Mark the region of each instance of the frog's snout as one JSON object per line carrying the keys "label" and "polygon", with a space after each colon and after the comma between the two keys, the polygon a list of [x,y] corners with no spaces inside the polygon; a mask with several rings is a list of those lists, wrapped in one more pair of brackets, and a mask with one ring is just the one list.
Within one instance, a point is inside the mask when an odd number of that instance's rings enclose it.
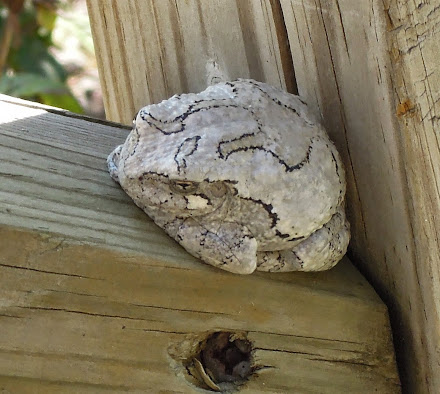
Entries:
{"label": "frog's snout", "polygon": [[119,166],[120,156],[123,145],[119,145],[114,149],[108,157],[107,160],[107,165],[110,175],[115,182],[119,183],[118,172],[119,174]]}

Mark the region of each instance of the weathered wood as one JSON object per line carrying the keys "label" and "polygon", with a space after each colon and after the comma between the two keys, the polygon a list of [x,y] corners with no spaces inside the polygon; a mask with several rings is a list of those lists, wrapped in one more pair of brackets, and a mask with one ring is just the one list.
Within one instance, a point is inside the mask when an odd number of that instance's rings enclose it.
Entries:
{"label": "weathered wood", "polygon": [[350,252],[389,303],[395,323],[395,336],[400,352],[405,391],[409,393],[440,393],[440,291],[439,287],[440,275],[440,194],[439,190],[440,168],[439,128],[440,110],[440,1],[372,0],[359,1],[281,0],[295,67],[299,92],[320,114],[344,158],[348,175],[348,205],[353,237]]}
{"label": "weathered wood", "polygon": [[74,393],[138,390],[144,392],[195,392],[176,356],[180,343],[216,330],[247,333],[254,346],[255,364],[267,367],[255,373],[240,392],[379,393],[398,393],[399,389],[386,307],[365,280],[346,259],[333,270],[321,273],[261,274],[239,276],[215,269],[196,260],[150,221],[108,176],[105,163],[106,154],[127,136],[127,129],[93,122],[39,108],[28,102],[11,103],[11,98],[1,95],[0,105],[0,388],[14,392]]}
{"label": "weathered wood", "polygon": [[203,1],[199,0],[135,0],[117,1],[87,0],[102,88],[107,119],[114,121],[130,124],[135,113],[143,106],[160,101],[181,92],[198,92],[206,88],[207,76],[207,65],[215,61],[229,78],[248,77],[269,82],[273,85],[282,87],[290,91],[295,91],[293,69],[286,34],[278,1],[228,0]]}

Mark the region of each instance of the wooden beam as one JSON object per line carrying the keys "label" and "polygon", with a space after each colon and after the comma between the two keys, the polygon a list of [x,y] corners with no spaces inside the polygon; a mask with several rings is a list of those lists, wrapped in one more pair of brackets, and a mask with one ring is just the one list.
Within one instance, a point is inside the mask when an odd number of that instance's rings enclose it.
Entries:
{"label": "wooden beam", "polygon": [[440,287],[440,220],[440,194],[439,190],[440,168],[440,143],[439,130],[440,108],[440,1],[368,0],[363,1],[281,0],[282,7],[291,45],[299,92],[322,118],[344,158],[348,175],[348,211],[352,229],[351,254],[379,290],[391,309],[402,368],[402,376],[406,393],[440,393]]}
{"label": "wooden beam", "polygon": [[246,393],[303,392],[318,393],[372,393],[398,393],[399,389],[386,306],[347,259],[332,270],[320,273],[259,274],[238,276],[207,266],[188,254],[147,218],[110,178],[106,171],[105,156],[128,135],[127,129],[73,117],[68,113],[0,96],[0,349],[0,387],[5,391],[58,393],[119,391],[166,392],[191,393],[197,383],[185,367],[192,352],[209,333],[221,330],[247,336],[253,346],[253,364],[258,368],[239,392]]}
{"label": "wooden beam", "polygon": [[135,0],[117,1],[87,0],[107,119],[114,121],[130,124],[135,113],[143,106],[163,100],[181,92],[198,92],[207,88],[207,66],[216,61],[225,75],[232,79],[250,77],[295,92],[293,69],[280,7],[278,1],[228,0],[203,1],[199,0],[179,0],[173,1]]}

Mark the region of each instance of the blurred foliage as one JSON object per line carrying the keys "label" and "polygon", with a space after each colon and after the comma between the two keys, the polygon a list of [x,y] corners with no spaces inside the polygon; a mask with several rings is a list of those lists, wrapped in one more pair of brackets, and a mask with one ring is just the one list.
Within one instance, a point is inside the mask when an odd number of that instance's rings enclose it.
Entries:
{"label": "blurred foliage", "polygon": [[52,34],[57,18],[61,18],[59,11],[70,5],[71,1],[51,0],[0,0],[0,30],[2,38],[0,42],[0,54],[5,53],[3,62],[0,57],[1,76],[0,81],[0,93],[35,101],[45,104],[60,107],[78,113],[83,113],[81,106],[71,92],[66,83],[68,77],[68,73],[52,54],[51,50],[56,46],[52,39]]}

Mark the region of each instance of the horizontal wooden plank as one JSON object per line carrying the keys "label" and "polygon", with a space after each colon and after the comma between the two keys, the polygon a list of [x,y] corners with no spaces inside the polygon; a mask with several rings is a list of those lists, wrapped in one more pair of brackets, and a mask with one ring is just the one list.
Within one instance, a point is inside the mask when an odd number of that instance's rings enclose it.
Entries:
{"label": "horizontal wooden plank", "polygon": [[253,363],[258,368],[239,392],[304,392],[317,393],[364,392],[397,393],[399,388],[386,308],[374,291],[347,259],[332,270],[320,273],[255,274],[248,276],[238,276],[212,268],[192,257],[149,220],[113,182],[106,172],[105,158],[114,146],[125,139],[128,130],[9,102],[0,99],[0,345],[0,389],[24,392],[101,392],[130,390],[148,392],[194,393],[193,382],[183,365],[184,349],[210,332],[221,330],[246,334],[253,345]]}

